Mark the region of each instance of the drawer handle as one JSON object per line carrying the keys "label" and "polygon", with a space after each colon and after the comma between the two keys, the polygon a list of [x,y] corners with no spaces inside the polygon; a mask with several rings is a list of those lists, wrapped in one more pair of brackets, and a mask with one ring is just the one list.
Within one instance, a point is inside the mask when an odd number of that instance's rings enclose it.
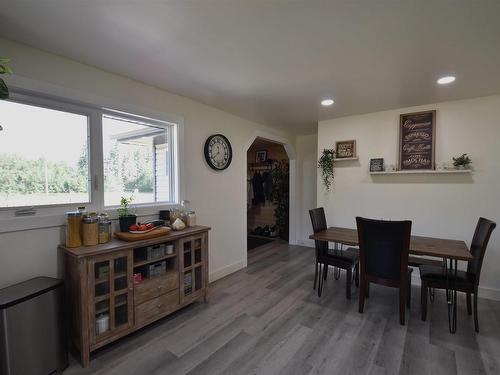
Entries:
{"label": "drawer handle", "polygon": [[157,307],[157,308],[161,308],[162,306],[162,304],[158,304]]}

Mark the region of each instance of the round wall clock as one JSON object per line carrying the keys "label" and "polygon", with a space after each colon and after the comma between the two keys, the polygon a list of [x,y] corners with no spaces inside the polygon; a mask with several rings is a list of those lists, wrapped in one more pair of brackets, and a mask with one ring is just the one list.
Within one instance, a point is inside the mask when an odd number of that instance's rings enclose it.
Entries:
{"label": "round wall clock", "polygon": [[206,140],[204,148],[204,152],[205,158],[209,166],[213,169],[218,170],[222,170],[226,169],[230,165],[232,158],[232,148],[230,143],[228,139],[224,136],[220,134],[216,134],[211,136]]}

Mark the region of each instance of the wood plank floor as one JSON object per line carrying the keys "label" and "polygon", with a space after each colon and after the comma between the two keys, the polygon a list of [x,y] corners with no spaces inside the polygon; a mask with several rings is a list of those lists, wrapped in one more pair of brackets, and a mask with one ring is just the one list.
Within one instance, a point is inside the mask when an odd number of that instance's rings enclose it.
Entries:
{"label": "wood plank floor", "polygon": [[251,374],[500,374],[500,302],[483,299],[479,300],[480,335],[474,332],[472,318],[466,314],[464,297],[459,298],[458,330],[456,335],[448,334],[446,306],[443,292],[436,292],[436,302],[430,303],[427,322],[420,321],[419,290],[417,286],[412,287],[412,307],[408,314],[406,326],[399,326],[397,290],[372,285],[370,297],[365,304],[365,314],[359,314],[357,310],[357,290],[353,287],[353,298],[349,301],[345,299],[345,273],[338,282],[330,274],[321,299],[312,289],[314,273],[314,249],[275,242],[252,250],[249,254],[248,268],[211,284],[211,296],[209,304],[197,303],[178,312],[93,354],[90,367],[84,370],[74,358],[65,374]]}

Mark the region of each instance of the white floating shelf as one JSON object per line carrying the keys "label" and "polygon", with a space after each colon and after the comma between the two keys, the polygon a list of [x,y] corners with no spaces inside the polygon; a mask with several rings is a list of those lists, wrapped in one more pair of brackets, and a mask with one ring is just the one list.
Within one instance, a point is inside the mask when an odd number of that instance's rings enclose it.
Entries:
{"label": "white floating shelf", "polygon": [[372,175],[392,175],[415,174],[468,174],[472,173],[472,169],[454,169],[452,170],[408,170],[392,171],[372,172],[368,172]]}
{"label": "white floating shelf", "polygon": [[334,158],[334,160],[335,162],[340,161],[355,161],[359,160],[359,158],[357,155],[356,157],[346,158]]}

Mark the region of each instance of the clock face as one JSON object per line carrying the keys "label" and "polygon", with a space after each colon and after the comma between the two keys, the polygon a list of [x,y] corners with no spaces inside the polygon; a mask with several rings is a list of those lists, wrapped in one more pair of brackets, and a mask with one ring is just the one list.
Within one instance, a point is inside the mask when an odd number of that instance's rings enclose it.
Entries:
{"label": "clock face", "polygon": [[209,137],[205,143],[204,153],[206,161],[210,167],[216,170],[223,170],[227,168],[230,164],[232,159],[232,150],[231,145],[228,139],[224,136],[220,134],[216,134]]}

